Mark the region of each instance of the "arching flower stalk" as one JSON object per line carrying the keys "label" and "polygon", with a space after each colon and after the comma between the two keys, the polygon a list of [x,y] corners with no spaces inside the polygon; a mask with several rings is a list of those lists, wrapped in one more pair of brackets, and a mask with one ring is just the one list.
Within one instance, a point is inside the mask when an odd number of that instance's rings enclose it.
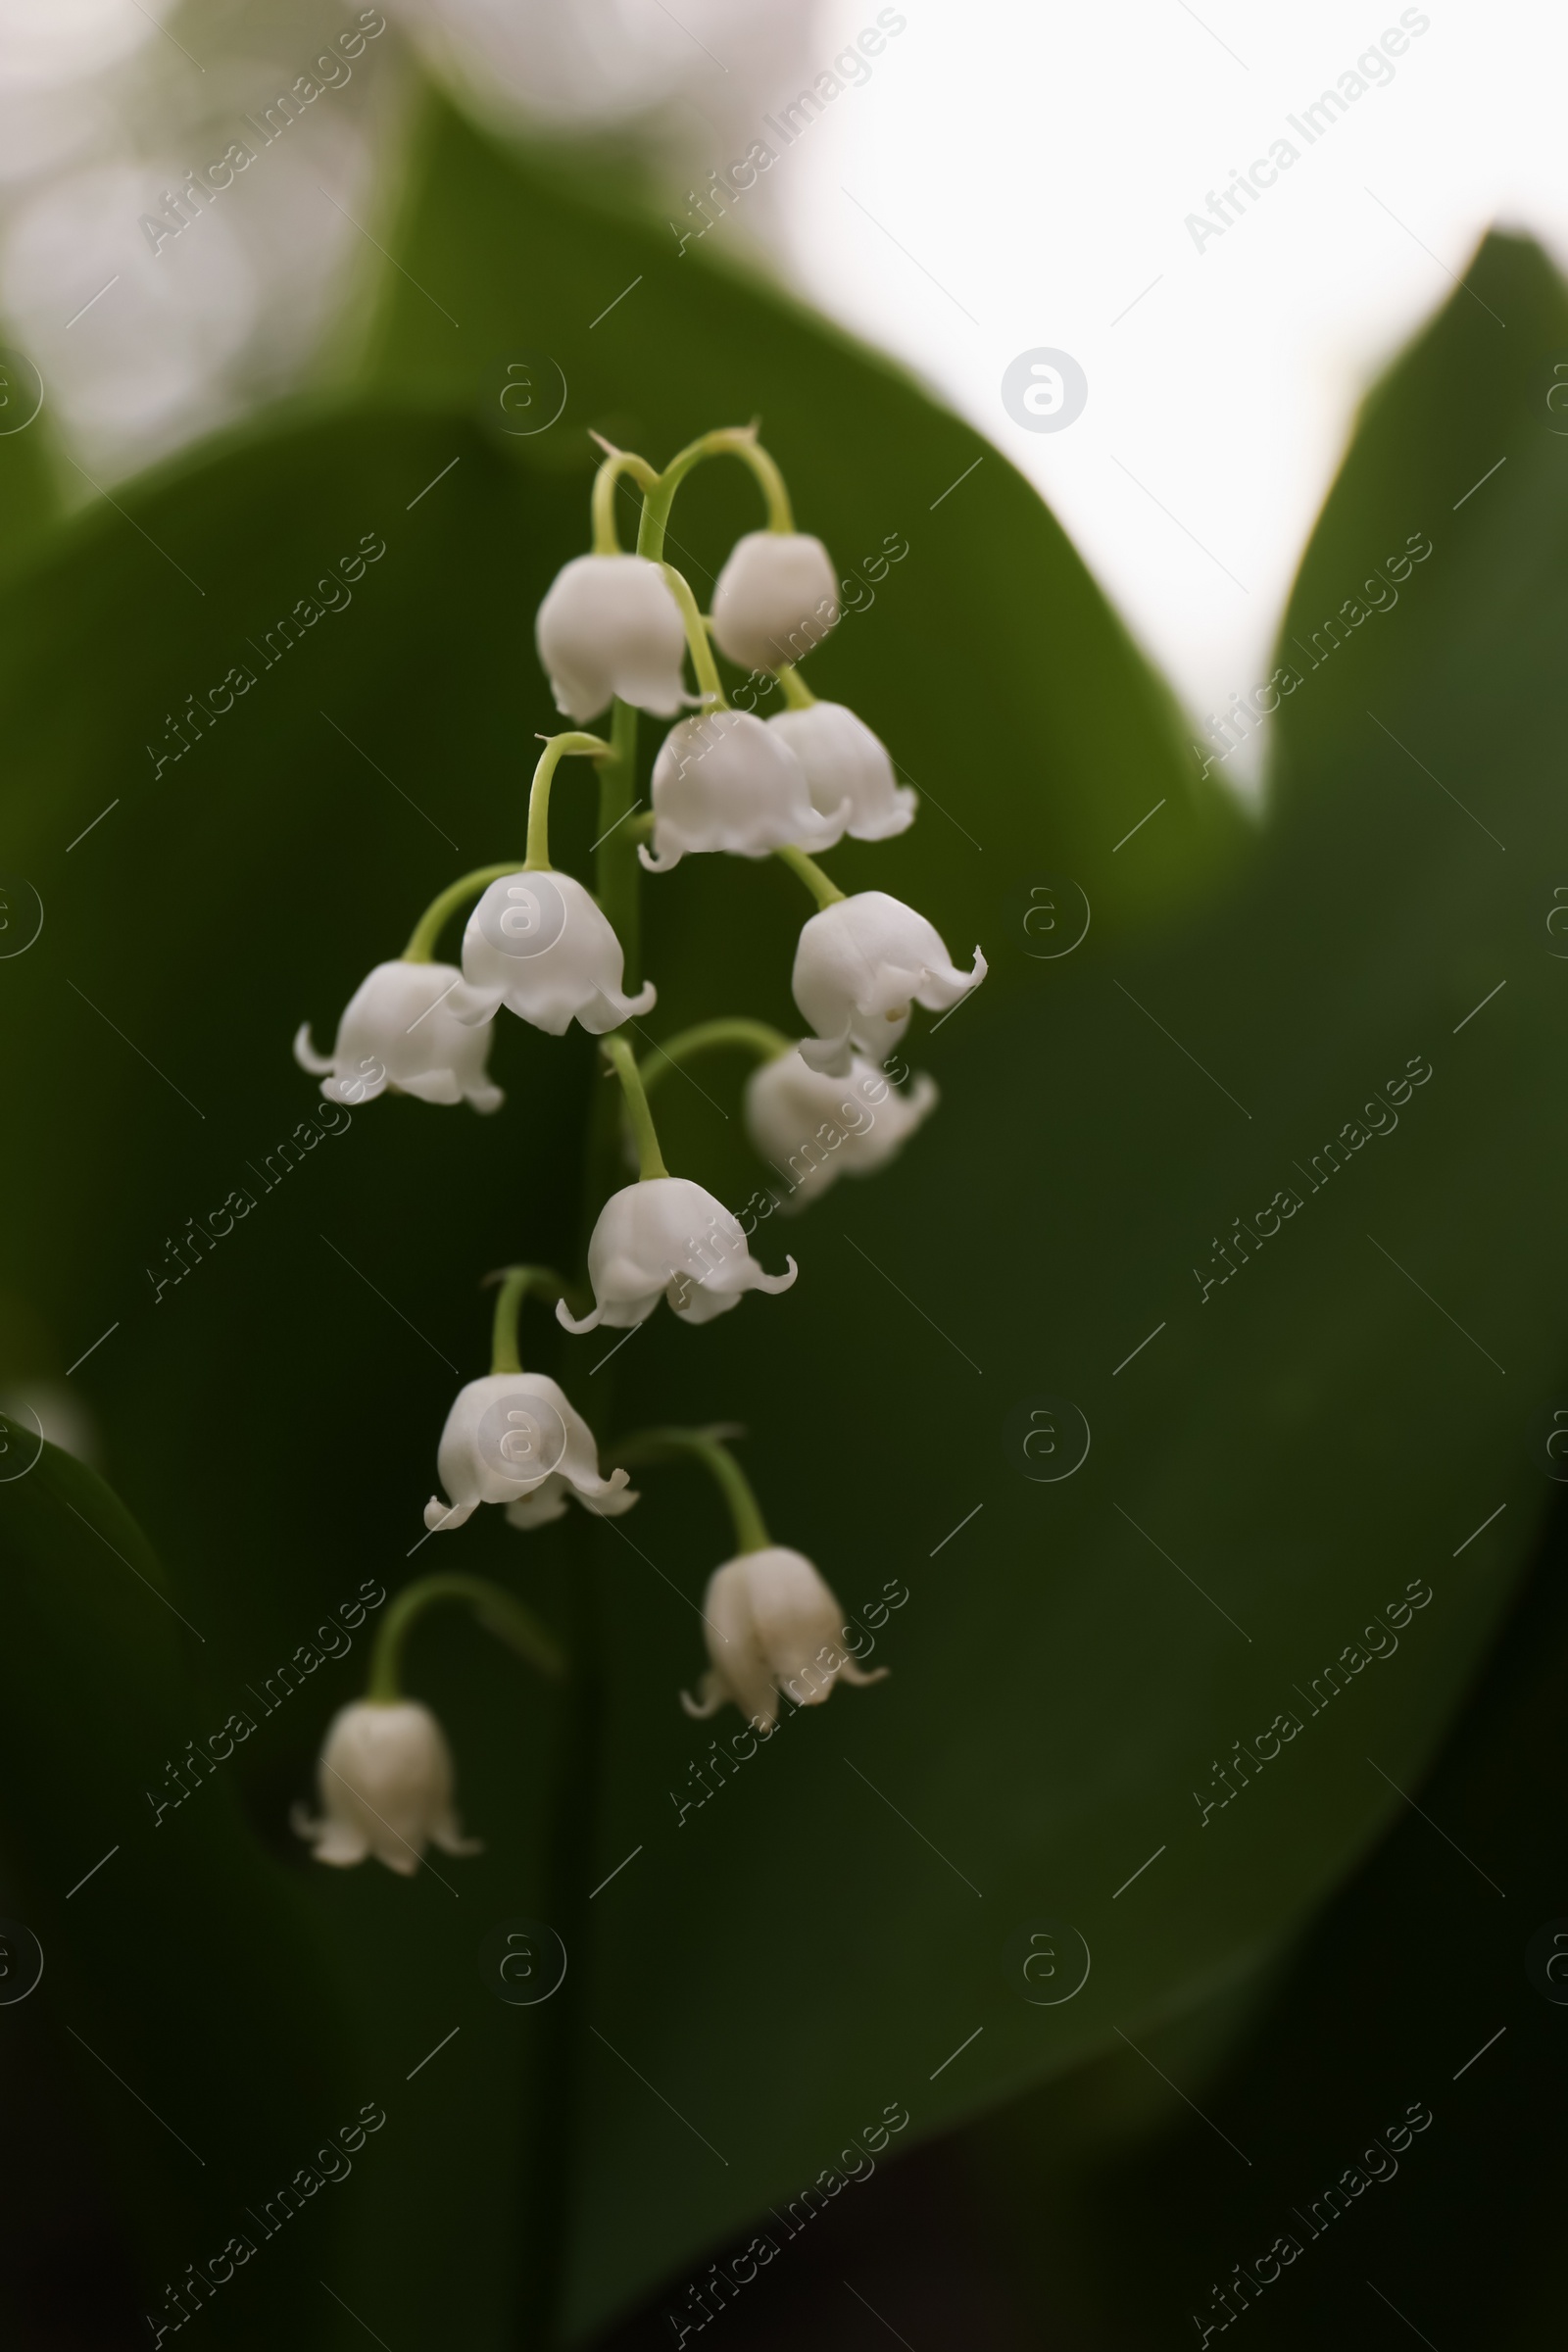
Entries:
{"label": "arching flower stalk", "polygon": [[601,1211],[588,1247],[588,1273],[596,1303],[590,1315],[573,1318],[564,1298],[557,1303],[558,1320],[576,1335],[604,1325],[624,1329],[646,1320],[663,1295],[674,1313],[690,1323],[706,1323],[734,1307],[749,1289],[777,1294],[792,1286],[798,1270],[792,1257],[783,1275],[769,1276],[751,1255],[739,1221],[700,1185],[670,1176],[663,1163],[645,1092],[632,1052],[623,1038],[614,1037],[604,1048],[622,1087],[640,1152],[639,1181],[614,1193]]}
{"label": "arching flower stalk", "polygon": [[431,1843],[452,1856],[472,1855],[483,1848],[464,1836],[454,1802],[455,1771],[445,1735],[431,1711],[402,1694],[400,1676],[403,1648],[416,1620],[433,1605],[457,1601],[470,1606],[478,1623],[539,1671],[554,1678],[564,1672],[560,1647],[531,1614],[503,1590],[477,1577],[437,1575],[419,1579],[396,1597],[377,1632],[366,1697],[339,1710],[328,1729],[318,1768],[318,1816],[296,1804],[290,1819],[296,1834],[311,1842],[317,1860],[338,1867],[349,1867],[372,1855],[401,1876],[414,1876]]}
{"label": "arching flower stalk", "polygon": [[863,1686],[883,1680],[889,1669],[863,1670],[848,1642],[843,1609],[813,1564],[799,1552],[771,1542],[753,1490],[724,1440],[739,1433],[728,1430],[655,1429],[635,1435],[619,1447],[633,1460],[655,1462],[683,1455],[700,1461],[715,1479],[732,1516],[738,1553],[710,1576],[702,1607],[710,1663],[696,1696],[680,1693],[685,1712],[701,1720],[730,1702],[761,1730],[776,1721],[781,1693],[802,1707],[825,1703],[837,1680]]}
{"label": "arching flower stalk", "polygon": [[501,1274],[494,1322],[491,1374],[465,1385],[450,1409],[438,1450],[438,1475],[452,1501],[432,1495],[423,1514],[430,1533],[462,1527],[481,1503],[507,1504],[510,1523],[527,1530],[563,1516],[569,1495],[597,1514],[619,1515],[638,1499],[623,1468],[602,1477],[593,1433],[557,1382],[543,1374],[523,1372],[518,1353],[517,1327],[523,1298],[531,1294],[553,1302],[565,1297],[569,1286],[549,1268],[519,1265]]}
{"label": "arching flower stalk", "polygon": [[341,1015],[332,1054],[322,1056],[315,1047],[309,1021],[300,1024],[293,1050],[300,1066],[322,1079],[321,1092],[328,1100],[357,1106],[388,1091],[415,1095],[427,1102],[448,1104],[466,1100],[481,1113],[499,1109],[504,1096],[488,1079],[485,1067],[490,1041],[488,1029],[473,1027],[477,1014],[458,968],[434,959],[434,951],[447,919],[479,891],[516,870],[514,864],[476,869],[443,891],[421,916],[401,957],[373,967]]}

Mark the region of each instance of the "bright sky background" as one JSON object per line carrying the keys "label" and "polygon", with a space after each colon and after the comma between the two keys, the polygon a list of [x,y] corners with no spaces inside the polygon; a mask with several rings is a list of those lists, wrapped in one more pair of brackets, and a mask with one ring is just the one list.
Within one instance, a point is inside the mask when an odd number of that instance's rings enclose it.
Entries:
{"label": "bright sky background", "polygon": [[[1433,0],[1429,27],[1312,147],[1286,125],[1401,19],[1389,0],[1318,0],[1310,9],[1236,0],[1146,0],[1071,9],[1031,0],[907,0],[907,27],[779,162],[794,272],[818,304],[908,362],[1036,481],[1147,648],[1200,714],[1259,681],[1285,594],[1363,388],[1423,318],[1447,297],[1488,222],[1529,226],[1568,261],[1568,11],[1534,0]],[[1004,412],[999,382],[1009,360],[1034,346],[1065,349],[1088,373],[1089,404],[1060,433],[1027,433]],[[1198,251],[1183,220],[1283,135],[1302,152],[1243,220]],[[877,18],[872,0],[823,0],[821,66]],[[1442,515],[1409,518],[1440,537]]]}

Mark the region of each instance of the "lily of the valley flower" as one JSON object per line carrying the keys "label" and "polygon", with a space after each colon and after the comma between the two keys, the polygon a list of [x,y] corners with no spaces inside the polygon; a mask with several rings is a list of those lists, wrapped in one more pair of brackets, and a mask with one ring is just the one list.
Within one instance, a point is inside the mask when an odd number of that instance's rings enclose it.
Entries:
{"label": "lily of the valley flower", "polygon": [[742,1294],[753,1289],[776,1295],[792,1286],[798,1269],[790,1257],[784,1275],[768,1275],[750,1253],[739,1222],[712,1195],[689,1180],[664,1176],[641,1180],[613,1194],[600,1212],[588,1249],[588,1272],[597,1305],[587,1318],[574,1320],[563,1299],[557,1305],[557,1317],[569,1332],[582,1333],[598,1327],[628,1328],[644,1321],[663,1295],[676,1314],[694,1324],[706,1323],[736,1305]]}
{"label": "lily of the valley flower", "polygon": [[718,1569],[710,1580],[703,1606],[711,1667],[702,1678],[698,1699],[681,1692],[682,1707],[693,1717],[707,1718],[728,1701],[759,1727],[770,1728],[777,1718],[780,1691],[802,1706],[825,1703],[837,1679],[863,1686],[883,1679],[888,1669],[863,1670],[843,1644],[844,1612],[826,1583],[807,1557],[788,1547],[772,1545],[744,1553]]}
{"label": "lily of the valley flower", "polygon": [[841,838],[852,805],[846,793],[833,810],[822,814],[813,804],[805,770],[784,739],[753,714],[723,709],[686,719],[669,731],[656,759],[651,787],[655,822],[652,853],[645,843],[639,853],[650,871],[667,871],[687,853],[724,852],[758,858],[790,843],[812,850],[829,848]]}
{"label": "lily of the valley flower", "polygon": [[807,534],[766,530],[750,533],[737,541],[716,581],[711,613],[714,639],[727,658],[744,669],[773,669],[799,661],[825,637],[839,617],[840,609],[833,564],[821,540]]}
{"label": "lily of the valley flower", "polygon": [[524,870],[494,880],[472,910],[463,940],[464,1020],[489,1020],[501,1004],[550,1035],[563,1035],[574,1017],[589,1034],[600,1035],[653,1009],[658,992],[650,982],[633,998],[622,993],[624,954],[614,930],[589,892],[571,875],[555,870]]}
{"label": "lily of the valley flower", "polygon": [[581,724],[605,711],[613,696],[662,716],[671,716],[685,701],[682,671],[686,641],[682,615],[659,564],[634,554],[589,554],[567,563],[549,590],[536,616],[536,643],[559,709]]}
{"label": "lily of the valley flower", "polygon": [[760,1155],[788,1176],[793,1188],[785,1206],[793,1212],[820,1196],[840,1174],[867,1176],[888,1163],[938,1103],[939,1090],[930,1076],[919,1075],[907,1095],[897,1091],[878,1067],[859,1054],[852,1054],[848,1071],[837,1076],[810,1068],[798,1048],[760,1064],[750,1076],[745,1089],[745,1114],[749,1135]]}
{"label": "lily of the valley flower", "polygon": [[875,1059],[904,1037],[915,1002],[930,1010],[947,1011],[985,977],[988,964],[977,946],[970,973],[956,968],[937,930],[924,916],[885,893],[869,890],[833,903],[808,919],[801,933],[791,981],[795,1000],[817,1038],[802,1042],[801,1053],[814,1069],[847,1070],[852,1045]]}
{"label": "lily of the valley flower", "polygon": [[[537,1525],[561,1515],[565,1491],[571,1491],[590,1507],[616,1512],[636,1498],[625,1494],[629,1473],[616,1468],[608,1480],[600,1475],[596,1443],[586,1423],[555,1380],[534,1372],[502,1372],[472,1381],[462,1389],[450,1409],[438,1449],[438,1475],[451,1499],[450,1504],[433,1495],[424,1510],[425,1525],[431,1532],[462,1526],[480,1503],[537,1504],[532,1513],[513,1520],[519,1526]],[[559,1507],[543,1507],[547,1488]]]}
{"label": "lily of the valley flower", "polygon": [[445,1105],[466,1100],[480,1112],[493,1112],[503,1102],[503,1093],[488,1080],[485,1065],[491,1037],[467,1000],[461,971],[445,963],[398,960],[377,964],[361,985],[342,1013],[332,1054],[324,1056],[315,1049],[309,1022],[302,1023],[293,1044],[300,1066],[322,1079],[321,1094],[329,1100],[357,1106],[390,1089]]}
{"label": "lily of the valley flower", "polygon": [[765,723],[790,746],[805,772],[812,803],[820,813],[836,810],[847,797],[852,808],[846,831],[854,838],[870,841],[886,840],[904,832],[914,819],[919,797],[912,788],[897,786],[891,756],[872,730],[844,705],[818,701],[807,707],[782,710]]}
{"label": "lily of the valley flower", "polygon": [[383,1702],[368,1699],[346,1706],[332,1719],[318,1764],[318,1784],[320,1817],[313,1820],[301,1805],[290,1816],[296,1834],[312,1841],[316,1860],[338,1867],[352,1866],[372,1855],[400,1875],[413,1876],[428,1842],[455,1856],[482,1851],[480,1842],[465,1838],[453,1803],[455,1776],[451,1754],[438,1721],[421,1703],[405,1699]]}

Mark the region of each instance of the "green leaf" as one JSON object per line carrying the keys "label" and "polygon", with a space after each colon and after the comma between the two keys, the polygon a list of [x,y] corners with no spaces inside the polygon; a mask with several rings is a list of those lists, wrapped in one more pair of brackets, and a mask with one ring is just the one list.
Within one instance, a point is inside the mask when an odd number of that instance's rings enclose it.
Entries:
{"label": "green leaf", "polygon": [[[229,2248],[223,2340],[248,2346],[277,2341],[298,2286],[272,2246],[265,2209],[328,2135],[352,2124],[367,2093],[349,1993],[309,1905],[245,1828],[234,1762],[253,1734],[208,1709],[194,1660],[207,1643],[136,1525],[96,1476],[15,1419],[0,1422],[0,1779],[6,1787],[10,1899],[42,1951],[43,1984],[6,2014],[10,2030],[41,2033],[46,1999],[91,2116],[120,2158],[118,2184],[142,2253],[145,2309],[172,2328],[183,2307],[165,2303],[165,2287],[194,2262],[206,2269],[238,2236],[252,2252]],[[354,2208],[331,2199],[332,2212],[294,2223],[312,2260],[340,2274],[350,2257]],[[26,1938],[8,1936],[7,1999],[28,1970]],[[264,1702],[250,1702],[248,1714],[262,1730]]]}
{"label": "green leaf", "polygon": [[[1031,961],[987,861],[1027,876],[1049,823],[1099,910],[1115,840],[1160,795],[1124,799],[1088,867],[1095,750],[1040,770],[1017,747],[1112,708],[1063,662],[1048,528],[994,456],[973,478],[997,507],[945,502],[940,586],[900,608],[889,666],[848,621],[812,664],[896,745],[915,733],[940,799],[984,840],[968,862],[927,814],[903,843],[828,861],[917,900],[956,944],[1002,939],[987,988],[931,1046],[945,1111],[874,1194],[845,1185],[799,1229],[801,1288],[757,1335],[751,1306],[694,1347],[659,1331],[623,1358],[628,1412],[744,1413],[774,1532],[815,1557],[853,1611],[900,1571],[912,1600],[878,1639],[896,1680],[798,1722],[706,1796],[707,1743],[658,1712],[696,1634],[651,1580],[616,1594],[613,1774],[602,1860],[644,1849],[603,1899],[626,1915],[599,1960],[597,2067],[577,2311],[585,2325],[723,2231],[790,2199],[892,2098],[930,2131],[1218,1984],[1298,1922],[1367,1846],[1459,1696],[1514,1574],[1544,1489],[1520,1441],[1558,1361],[1548,1176],[1556,1115],[1532,1079],[1556,1051],[1553,970],[1486,840],[1446,807],[1414,807],[1392,746],[1357,760],[1373,791],[1350,800],[1341,743],[1310,745],[1311,693],[1286,703],[1294,786],[1230,902],[1159,947],[1093,936],[1070,960]],[[658,457],[711,416],[764,410],[808,527],[889,513],[926,466],[932,501],[973,457],[959,427],[925,416],[893,373],[762,310],[757,293],[585,226],[532,175],[448,130],[408,264],[466,321],[462,346],[398,290],[388,371],[407,388],[466,383],[467,330],[554,353],[600,429]],[[1523,865],[1549,844],[1563,489],[1534,355],[1563,341],[1563,292],[1537,254],[1495,244],[1396,382],[1409,519],[1387,494],[1364,562],[1438,522],[1494,455],[1516,478],[1480,573],[1462,557],[1419,570],[1389,640],[1439,741],[1485,745],[1486,800]],[[729,908],[748,907],[748,968],[783,971],[800,906],[778,881],[697,860],[649,897],[649,956],[670,1023],[729,1009],[788,1018],[781,992],[723,997]],[[1026,2005],[1003,1974],[1009,1936],[1043,1916],[1076,1924],[1095,1954],[1090,1984],[1059,2009]],[[1017,1420],[1043,1393],[1072,1398],[1093,1426],[1091,1459],[1059,1485],[1020,1477]],[[710,1108],[676,1088],[660,1106],[669,1160],[741,1197],[745,1157]],[[1335,1698],[1310,1696],[1382,1609],[1430,1577],[1433,1593]],[[690,1501],[656,1493],[638,1518],[638,1542],[661,1568],[691,1553]],[[1232,1227],[1288,1189],[1301,1204],[1250,1263],[1216,1254]],[[1302,1173],[1389,1080],[1397,1099],[1337,1176]],[[1253,1788],[1215,1771],[1287,1710],[1301,1726]],[[1505,1027],[1453,1031],[1489,988],[1512,973]],[[1520,319],[1526,362],[1502,366],[1486,304]],[[998,764],[964,760],[978,683]],[[955,664],[958,612],[981,620],[985,644]],[[630,2063],[682,2111],[683,2130],[627,2077]],[[1180,870],[1152,824],[1147,871]],[[776,1221],[756,1246],[775,1264],[787,1240]]]}
{"label": "green leaf", "polygon": [[[375,2330],[494,2341],[503,2325],[533,2070],[551,2013],[493,1998],[477,1960],[492,1928],[545,1911],[544,1833],[559,1703],[469,1624],[421,1626],[409,1650],[409,1686],[452,1724],[466,1819],[487,1852],[460,1865],[438,1855],[415,1883],[317,1867],[287,1827],[291,1804],[312,1801],[316,1750],[330,1713],[363,1690],[375,1603],[431,1562],[420,1520],[443,1416],[460,1380],[487,1367],[489,1298],[477,1285],[526,1224],[554,1257],[573,1250],[580,1133],[592,1048],[553,1045],[513,1022],[492,1059],[513,1100],[501,1121],[430,1114],[407,1098],[332,1115],[288,1052],[302,1016],[325,1036],[368,966],[400,950],[418,910],[454,871],[520,845],[533,729],[549,720],[543,689],[520,715],[512,695],[516,642],[582,517],[569,487],[526,482],[462,420],[354,412],[249,435],[137,488],[76,523],[4,602],[0,681],[9,869],[33,885],[45,916],[34,944],[0,963],[8,1101],[30,1105],[31,1142],[7,1155],[5,1292],[24,1298],[53,1342],[53,1369],[99,1416],[110,1476],[156,1534],[184,1612],[207,1640],[173,1750],[276,1695],[227,1771],[251,1826],[347,1987],[351,2103],[340,2117],[334,2076],[287,2106],[296,2167],[368,2098],[389,2117],[339,2188],[341,2252],[327,2265],[319,2234],[270,2246],[265,2278],[292,2280],[291,2329],[309,2344],[353,2330],[318,2283],[321,2275]],[[187,2138],[227,2148],[239,2202],[276,2186],[229,2115],[229,2075],[158,2013],[140,2049],[171,2067],[205,2066]],[[205,1956],[170,1933],[157,1881],[127,1876],[117,1932],[137,1936],[172,1987]],[[4,1812],[65,1887],[114,1842],[113,1823],[61,1850],[32,1826],[33,1779],[9,1775]],[[456,1558],[515,1577],[525,1551],[495,1515]],[[207,2216],[165,2186],[181,2261],[205,2259]],[[548,1544],[526,1596],[558,1614],[562,1549]],[[287,1948],[258,1912],[255,1968],[295,1969]],[[507,2250],[454,2272],[442,2249],[469,2235]],[[74,1774],[96,1785],[101,1759],[76,1726]],[[70,1913],[84,1972],[107,1968],[75,1913]],[[7,1373],[33,1381],[51,1368],[38,1342]],[[321,614],[286,639],[278,623],[306,604]],[[254,678],[230,703],[212,691],[236,669]],[[125,2137],[132,2165],[145,2158],[139,2109]],[[578,806],[562,843],[592,838]],[[89,691],[81,691],[80,646],[96,648]]]}

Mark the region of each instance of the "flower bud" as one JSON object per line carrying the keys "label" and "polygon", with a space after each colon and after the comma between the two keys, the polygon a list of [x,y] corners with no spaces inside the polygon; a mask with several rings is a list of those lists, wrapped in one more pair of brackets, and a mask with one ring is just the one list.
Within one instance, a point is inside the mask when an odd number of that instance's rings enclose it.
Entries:
{"label": "flower bud", "polygon": [[727,710],[708,711],[680,722],[667,735],[655,761],[651,788],[655,820],[652,852],[641,844],[642,862],[652,871],[668,871],[686,853],[722,852],[758,858],[791,843],[811,850],[827,849],[840,839],[851,807],[847,796],[829,815],[818,814],[804,772],[788,743],[756,715]]}
{"label": "flower bud", "polygon": [[464,1020],[489,1020],[501,1004],[550,1035],[563,1035],[574,1017],[589,1034],[600,1035],[653,1009],[658,994],[651,982],[634,998],[622,993],[623,950],[612,925],[586,888],[569,874],[550,869],[518,872],[492,882],[470,913],[463,941]]}
{"label": "flower bud", "polygon": [[810,535],[765,531],[751,532],[736,543],[716,582],[711,611],[714,639],[725,656],[744,670],[770,669],[798,662],[825,637],[840,615],[837,584],[832,563],[821,541]]}
{"label": "flower bud", "polygon": [[892,760],[882,743],[858,715],[842,705],[818,701],[804,709],[783,710],[765,723],[789,745],[805,772],[811,800],[817,810],[825,814],[849,800],[850,815],[846,830],[852,837],[869,841],[889,839],[905,831],[913,820],[919,798],[912,788],[897,786]]}
{"label": "flower bud", "polygon": [[682,707],[685,631],[680,610],[659,564],[638,555],[587,555],[574,559],[560,572],[539,608],[535,641],[559,710],[582,724],[604,712],[613,696],[662,716],[670,716]]}
{"label": "flower bud", "polygon": [[314,1047],[309,1021],[302,1024],[294,1040],[295,1058],[303,1068],[322,1078],[321,1093],[327,1100],[358,1106],[390,1089],[445,1105],[466,1100],[480,1112],[493,1112],[505,1099],[485,1074],[490,1030],[473,1025],[485,1016],[470,1007],[459,970],[449,964],[396,960],[377,965],[360,986],[341,1016],[332,1055],[321,1056]]}
{"label": "flower bud", "polygon": [[803,1057],[815,1069],[847,1070],[851,1045],[876,1060],[904,1036],[914,1002],[931,1010],[948,1010],[984,978],[988,967],[978,947],[969,974],[956,968],[936,928],[916,911],[883,892],[869,891],[836,902],[809,918],[802,929],[791,983],[797,1006],[818,1035],[802,1043]]}
{"label": "flower bud", "polygon": [[837,1679],[863,1686],[884,1679],[887,1668],[864,1671],[843,1643],[844,1611],[813,1565],[801,1553],[781,1545],[742,1554],[714,1572],[706,1591],[704,1614],[710,1668],[703,1677],[698,1699],[680,1693],[687,1714],[704,1719],[729,1701],[758,1726],[768,1729],[776,1721],[780,1691],[802,1706],[825,1703]]}
{"label": "flower bud", "polygon": [[342,1708],[330,1724],[318,1764],[319,1819],[311,1819],[302,1806],[295,1806],[291,1819],[296,1834],[312,1841],[316,1860],[338,1867],[353,1866],[371,1854],[401,1875],[413,1876],[429,1842],[454,1855],[470,1855],[483,1849],[478,1842],[464,1838],[453,1803],[455,1774],[450,1750],[436,1718],[419,1702],[363,1700]]}
{"label": "flower bud", "polygon": [[[587,1503],[607,1508],[628,1484],[628,1472],[617,1468],[607,1481],[599,1474],[597,1445],[587,1425],[556,1381],[540,1373],[496,1373],[464,1386],[450,1409],[438,1449],[438,1477],[452,1499],[448,1505],[434,1495],[424,1509],[425,1525],[432,1532],[462,1526],[480,1503],[519,1504],[549,1486],[563,1498],[557,1509],[539,1511],[514,1523],[529,1526],[560,1515],[567,1489]],[[630,1496],[612,1507],[629,1508]]]}
{"label": "flower bud", "polygon": [[940,1095],[933,1079],[920,1075],[907,1095],[899,1093],[875,1065],[857,1053],[844,1076],[825,1075],[808,1065],[797,1048],[759,1066],[747,1081],[744,1116],[757,1152],[788,1178],[793,1188],[785,1206],[794,1212],[819,1197],[839,1175],[868,1176],[889,1162],[936,1105]]}
{"label": "flower bud", "polygon": [[663,1295],[676,1314],[691,1323],[706,1323],[736,1305],[742,1293],[756,1288],[775,1295],[793,1285],[798,1268],[790,1257],[784,1275],[769,1276],[750,1254],[740,1224],[714,1197],[693,1182],[668,1176],[637,1182],[613,1194],[601,1211],[588,1248],[588,1271],[597,1305],[587,1319],[574,1320],[563,1299],[557,1305],[557,1317],[567,1330],[580,1334],[600,1326],[626,1329],[644,1321]]}

